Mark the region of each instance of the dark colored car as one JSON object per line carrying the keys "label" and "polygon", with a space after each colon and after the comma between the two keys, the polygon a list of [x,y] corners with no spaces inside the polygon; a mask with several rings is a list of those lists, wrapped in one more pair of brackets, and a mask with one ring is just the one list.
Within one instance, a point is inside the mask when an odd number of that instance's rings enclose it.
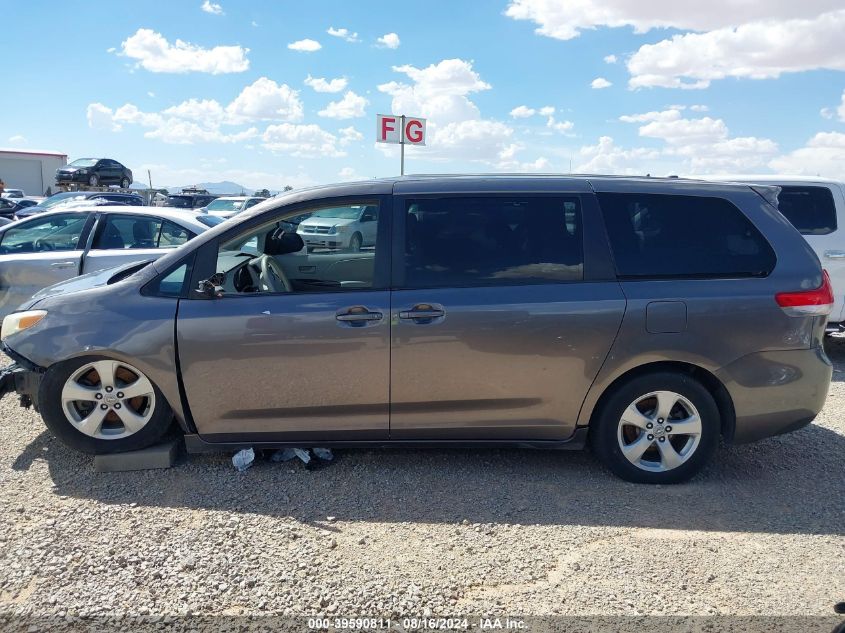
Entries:
{"label": "dark colored car", "polygon": [[20,199],[15,199],[3,197],[0,197],[0,217],[9,219],[13,219],[18,211],[25,208],[25,205],[19,205]]}
{"label": "dark colored car", "polygon": [[91,186],[95,186],[116,184],[125,189],[129,187],[133,181],[133,176],[131,171],[119,162],[106,158],[80,158],[56,170],[56,184],[75,183],[84,183]]}
{"label": "dark colored car", "polygon": [[[722,441],[743,443],[795,430],[809,424],[823,407],[833,371],[821,342],[833,301],[829,280],[812,248],[774,206],[778,201],[765,187],[653,178],[530,176],[435,176],[386,179],[299,190],[242,213],[123,279],[109,273],[46,289],[2,321],[2,348],[17,363],[0,374],[0,393],[17,390],[24,404],[34,403],[51,431],[67,445],[92,454],[140,449],[161,439],[176,418],[191,452],[251,447],[472,443],[567,449],[591,444],[598,457],[616,474],[634,482],[673,483],[690,478],[708,462]],[[379,209],[375,243],[356,252],[306,249],[302,237],[283,227],[288,218],[342,207]]]}
{"label": "dark colored car", "polygon": [[64,192],[55,194],[35,205],[19,209],[16,213],[18,220],[48,211],[57,210],[62,207],[68,207],[78,204],[126,205],[131,206],[144,206],[144,199],[136,194],[113,192]]}
{"label": "dark colored car", "polygon": [[173,194],[167,196],[165,206],[184,209],[198,209],[206,206],[211,202],[221,196],[210,194]]}

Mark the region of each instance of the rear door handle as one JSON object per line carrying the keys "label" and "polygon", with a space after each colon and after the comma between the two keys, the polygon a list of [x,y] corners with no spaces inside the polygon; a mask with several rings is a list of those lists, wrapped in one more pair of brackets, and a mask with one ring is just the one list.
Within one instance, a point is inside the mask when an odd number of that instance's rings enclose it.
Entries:
{"label": "rear door handle", "polygon": [[356,306],[336,312],[336,320],[342,324],[356,325],[359,326],[374,322],[381,321],[384,316],[382,312],[370,310],[364,306]]}
{"label": "rear door handle", "polygon": [[58,269],[65,269],[75,267],[78,263],[74,261],[67,261],[65,262],[55,262],[50,264],[51,268]]}
{"label": "rear door handle", "polygon": [[410,310],[398,312],[400,319],[419,321],[430,321],[434,319],[440,318],[445,316],[445,310],[440,306],[428,304],[419,304]]}
{"label": "rear door handle", "polygon": [[827,259],[836,260],[840,260],[845,259],[845,251],[839,250],[829,250],[824,252],[824,257]]}

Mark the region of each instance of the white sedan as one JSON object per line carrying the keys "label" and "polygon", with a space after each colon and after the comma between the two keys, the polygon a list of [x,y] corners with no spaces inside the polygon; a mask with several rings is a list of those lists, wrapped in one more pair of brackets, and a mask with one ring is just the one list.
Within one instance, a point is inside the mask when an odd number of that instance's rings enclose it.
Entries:
{"label": "white sedan", "polygon": [[76,276],[137,261],[156,259],[223,220],[203,214],[166,208],[115,206],[73,207],[68,209],[41,214],[0,227],[0,320],[41,289]]}

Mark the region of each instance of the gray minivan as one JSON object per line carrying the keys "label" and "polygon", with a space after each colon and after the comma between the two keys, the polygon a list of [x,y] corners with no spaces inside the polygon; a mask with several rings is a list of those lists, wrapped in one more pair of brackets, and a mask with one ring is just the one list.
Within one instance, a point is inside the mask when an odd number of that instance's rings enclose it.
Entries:
{"label": "gray minivan", "polygon": [[[0,392],[17,390],[24,405],[34,404],[53,433],[70,446],[89,453],[128,451],[155,443],[176,419],[190,451],[289,446],[353,446],[394,444],[499,443],[553,449],[582,448],[587,442],[614,473],[635,482],[670,483],[686,480],[702,468],[720,443],[751,441],[801,428],[813,420],[825,401],[832,370],[821,343],[832,299],[829,281],[812,249],[772,204],[776,199],[765,187],[652,178],[530,176],[412,176],[299,190],[264,202],[146,266],[102,272],[45,290],[3,321],[2,348],[17,362],[0,378]],[[356,252],[308,248],[284,219],[331,208],[372,206],[379,208],[376,240]]]}

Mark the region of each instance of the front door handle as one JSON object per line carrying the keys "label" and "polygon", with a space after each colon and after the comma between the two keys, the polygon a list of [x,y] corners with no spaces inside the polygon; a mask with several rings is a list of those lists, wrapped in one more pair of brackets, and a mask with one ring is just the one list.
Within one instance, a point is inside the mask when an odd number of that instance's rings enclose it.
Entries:
{"label": "front door handle", "polygon": [[55,262],[50,264],[51,268],[58,269],[62,269],[73,268],[78,264],[74,261],[66,261],[64,262]]}
{"label": "front door handle", "polygon": [[826,259],[837,260],[841,260],[845,259],[845,251],[839,250],[828,250],[824,252],[824,256]]}
{"label": "front door handle", "polygon": [[356,306],[336,312],[336,320],[342,324],[346,324],[354,326],[362,326],[371,323],[381,321],[384,316],[382,312],[370,310],[364,306]]}
{"label": "front door handle", "polygon": [[400,311],[399,314],[400,319],[410,320],[427,323],[445,316],[445,311],[442,306],[429,304],[418,304],[410,310]]}

